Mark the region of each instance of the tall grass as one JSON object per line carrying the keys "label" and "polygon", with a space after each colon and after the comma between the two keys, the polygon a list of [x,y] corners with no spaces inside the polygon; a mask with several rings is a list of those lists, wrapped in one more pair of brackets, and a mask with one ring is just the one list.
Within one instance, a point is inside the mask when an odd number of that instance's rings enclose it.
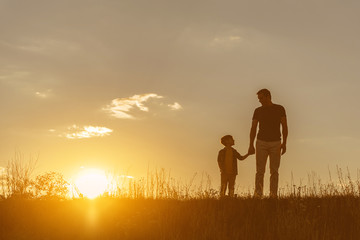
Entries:
{"label": "tall grass", "polygon": [[111,175],[109,191],[101,197],[95,200],[77,199],[59,201],[49,200],[9,198],[0,202],[0,239],[126,239],[194,239],[198,240],[225,239],[311,239],[360,239],[360,181],[351,179],[349,172],[337,168],[337,178],[324,183],[314,174],[309,175],[306,184],[290,184],[280,188],[278,199],[264,198],[260,199],[251,197],[252,190],[238,193],[237,198],[218,199],[218,189],[213,187],[210,176],[206,174],[196,175],[186,182],[182,182],[172,177],[170,173],[163,169],[149,171],[146,177],[137,179]]}
{"label": "tall grass", "polygon": [[[162,169],[156,169],[153,171],[149,171],[146,177],[138,179],[128,178],[118,178],[113,175],[109,175],[111,186],[105,195],[116,198],[143,199],[168,199],[179,200],[202,199],[217,199],[219,196],[219,187],[213,187],[211,176],[205,173],[199,175],[195,173],[192,178],[187,181],[181,181],[172,177],[169,171]],[[360,171],[356,180],[351,179],[349,169],[344,173],[342,169],[337,167],[337,178],[333,180],[329,170],[330,180],[325,183],[314,173],[309,174],[305,185],[301,182],[297,185],[293,183],[280,186],[279,191],[279,198],[333,197],[346,196],[360,197]],[[251,188],[239,190],[239,185],[236,191],[236,196],[242,198],[247,198],[252,196],[254,189]]]}
{"label": "tall grass", "polygon": [[191,179],[185,182],[172,177],[170,172],[163,169],[156,169],[153,171],[148,171],[146,177],[137,179],[122,177],[117,177],[110,174],[109,179],[110,186],[106,194],[108,196],[116,198],[145,199],[169,199],[178,200],[212,198],[217,197],[218,191],[213,188],[210,175],[204,173],[198,176],[198,174],[194,174]]}
{"label": "tall grass", "polygon": [[14,156],[8,163],[6,167],[1,173],[0,179],[1,195],[3,198],[10,197],[19,197],[24,198],[33,196],[32,195],[31,189],[34,182],[32,176],[37,164],[38,156],[34,157],[30,156],[26,162],[24,155],[20,152],[15,152]]}

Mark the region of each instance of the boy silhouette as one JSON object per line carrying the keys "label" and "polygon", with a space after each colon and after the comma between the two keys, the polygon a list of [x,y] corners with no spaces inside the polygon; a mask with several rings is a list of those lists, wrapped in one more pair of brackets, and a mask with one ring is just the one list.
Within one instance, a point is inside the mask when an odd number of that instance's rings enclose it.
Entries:
{"label": "boy silhouette", "polygon": [[232,147],[235,143],[233,137],[230,135],[226,135],[221,138],[221,142],[225,147],[219,151],[218,155],[218,159],[217,159],[221,174],[221,182],[220,197],[224,197],[227,187],[229,190],[229,196],[232,197],[234,196],[234,190],[236,175],[238,174],[237,163],[237,159],[241,160],[245,160],[249,155],[249,154],[242,156]]}

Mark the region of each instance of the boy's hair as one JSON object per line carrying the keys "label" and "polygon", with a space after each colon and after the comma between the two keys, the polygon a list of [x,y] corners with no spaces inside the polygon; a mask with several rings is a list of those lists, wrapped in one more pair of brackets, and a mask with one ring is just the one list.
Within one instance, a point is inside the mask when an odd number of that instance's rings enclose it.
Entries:
{"label": "boy's hair", "polygon": [[257,94],[257,95],[262,94],[265,96],[269,96],[271,99],[271,94],[269,90],[267,89],[262,89],[258,91]]}
{"label": "boy's hair", "polygon": [[224,146],[226,141],[226,140],[230,138],[234,138],[230,135],[226,135],[221,138],[221,142]]}

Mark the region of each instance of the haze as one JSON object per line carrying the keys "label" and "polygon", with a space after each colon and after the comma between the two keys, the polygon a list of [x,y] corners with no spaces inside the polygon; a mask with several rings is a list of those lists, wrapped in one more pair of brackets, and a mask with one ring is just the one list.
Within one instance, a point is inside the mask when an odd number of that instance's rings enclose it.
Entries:
{"label": "haze", "polygon": [[[258,103],[256,93],[260,88],[268,88],[272,93],[274,103],[282,104],[287,110],[289,130],[288,151],[282,159],[280,170],[280,186],[290,182],[292,174],[296,182],[315,172],[324,179],[328,179],[328,169],[335,171],[337,165],[351,172],[356,179],[360,151],[359,126],[360,113],[358,106],[360,99],[359,66],[360,60],[359,1],[208,1],[84,1],[4,1],[0,2],[0,81],[1,111],[0,166],[4,168],[17,150],[26,156],[39,154],[38,172],[57,171],[71,177],[83,166],[121,172],[136,177],[145,176],[148,168],[165,168],[175,176],[187,180],[195,173],[209,173],[215,185],[219,183],[219,171],[216,160],[218,151],[222,148],[220,138],[227,133],[235,137],[235,147],[242,155],[247,152],[252,114]],[[253,185],[255,172],[255,156],[239,163],[238,184],[245,187]]]}

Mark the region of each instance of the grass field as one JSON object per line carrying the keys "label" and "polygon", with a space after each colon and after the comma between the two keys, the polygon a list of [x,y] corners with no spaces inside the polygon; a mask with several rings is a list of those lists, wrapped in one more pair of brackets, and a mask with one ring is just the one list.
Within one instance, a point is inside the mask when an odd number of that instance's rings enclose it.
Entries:
{"label": "grass field", "polygon": [[0,239],[135,239],[360,239],[360,198],[353,196],[334,196],[332,197],[309,197],[301,198],[291,197],[275,199],[263,199],[243,198],[218,200],[214,199],[175,200],[167,199],[123,199],[101,198],[93,200],[81,199],[60,201],[50,200],[6,200],[0,201]]}
{"label": "grass field", "polygon": [[[296,186],[292,184],[279,188],[279,198],[252,198],[250,189],[246,192],[237,191],[239,197],[234,198],[220,199],[218,191],[212,187],[211,178],[203,174],[198,183],[192,179],[184,183],[171,177],[169,173],[162,169],[160,171],[150,172],[146,178],[135,180],[122,178],[109,181],[110,191],[98,198],[92,199],[68,197],[57,200],[34,194],[30,180],[23,181],[24,177],[3,178],[2,189],[23,189],[22,194],[15,194],[10,190],[0,202],[0,240],[43,239],[79,240],[84,239],[155,239],[159,240],[180,239],[208,240],[215,239],[223,240],[230,239],[302,239],[306,240],[317,239],[360,239],[360,180],[352,181],[349,174],[344,174],[338,169],[338,179],[325,184],[311,174],[306,185]],[[53,188],[58,184],[63,185],[62,181],[48,182],[43,185]]]}

